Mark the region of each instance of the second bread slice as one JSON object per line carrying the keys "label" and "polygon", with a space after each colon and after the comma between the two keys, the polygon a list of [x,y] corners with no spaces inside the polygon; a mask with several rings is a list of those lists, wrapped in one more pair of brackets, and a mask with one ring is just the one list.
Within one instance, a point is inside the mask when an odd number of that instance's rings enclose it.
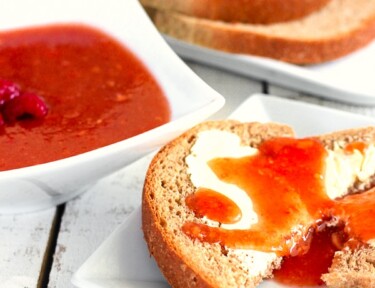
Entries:
{"label": "second bread slice", "polygon": [[192,17],[168,11],[149,10],[154,23],[161,32],[184,41],[214,49],[235,53],[248,54],[272,58],[287,62],[298,64],[313,64],[333,60],[348,54],[368,44],[375,36],[375,1],[363,0],[333,0],[319,11],[301,19],[277,24],[261,25],[234,23],[229,23]]}
{"label": "second bread slice", "polygon": [[242,0],[157,0],[141,0],[141,4],[158,9],[179,12],[190,16],[215,20],[221,20],[227,22],[239,22],[250,23],[267,24],[287,21],[300,18],[320,9],[331,0]]}

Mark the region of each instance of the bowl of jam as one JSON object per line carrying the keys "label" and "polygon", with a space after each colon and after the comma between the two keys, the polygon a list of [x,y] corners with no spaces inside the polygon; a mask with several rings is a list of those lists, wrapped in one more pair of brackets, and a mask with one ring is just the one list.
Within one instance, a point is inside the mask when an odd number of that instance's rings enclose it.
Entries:
{"label": "bowl of jam", "polygon": [[97,1],[93,6],[87,1],[68,0],[63,2],[40,0],[31,3],[18,0],[8,2],[0,13],[3,20],[0,30],[0,132],[0,214],[27,212],[47,208],[69,200],[83,191],[95,181],[121,168],[158,148],[187,129],[211,115],[224,104],[224,99],[191,71],[166,44],[136,0],[124,1]]}

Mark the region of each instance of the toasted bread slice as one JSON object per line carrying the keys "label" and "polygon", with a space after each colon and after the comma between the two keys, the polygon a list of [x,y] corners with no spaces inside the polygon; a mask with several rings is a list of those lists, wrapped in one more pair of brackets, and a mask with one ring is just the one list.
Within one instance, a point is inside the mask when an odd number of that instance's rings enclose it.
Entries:
{"label": "toasted bread slice", "polygon": [[[253,251],[245,251],[225,250],[218,244],[211,245],[197,241],[193,241],[181,231],[181,224],[195,218],[194,214],[185,206],[185,197],[196,190],[190,179],[185,161],[185,157],[189,154],[198,132],[203,130],[216,129],[230,131],[240,136],[244,145],[249,145],[255,147],[263,140],[279,136],[293,136],[292,130],[287,126],[272,124],[264,125],[255,123],[246,125],[233,121],[207,122],[190,130],[163,148],[153,160],[147,173],[144,189],[142,211],[143,230],[150,252],[156,260],[168,282],[174,287],[255,287],[264,278],[270,277],[274,268],[279,267],[281,258],[272,253],[265,253]],[[267,259],[261,262],[262,266],[259,270],[257,258]],[[250,273],[252,269],[257,269],[259,273]]]}
{"label": "toasted bread slice", "polygon": [[[150,252],[157,262],[162,272],[170,284],[174,287],[256,287],[264,278],[271,278],[274,270],[280,267],[283,258],[274,253],[243,249],[236,249],[191,239],[181,229],[182,225],[188,221],[197,221],[195,215],[186,205],[185,200],[187,196],[193,194],[197,188],[192,182],[186,161],[186,157],[190,154],[200,132],[210,130],[228,131],[239,136],[241,140],[241,145],[257,148],[263,141],[277,137],[294,137],[294,131],[289,126],[272,123],[263,124],[257,123],[242,123],[235,121],[220,121],[206,122],[196,126],[162,148],[154,158],[147,172],[144,186],[142,206],[142,228]],[[374,247],[366,248],[353,252],[349,250],[336,253],[335,259],[331,269],[323,278],[330,287],[372,287],[375,277],[372,273],[375,268],[374,260],[368,261],[375,253]],[[343,131],[318,137],[319,141],[329,150],[333,150],[336,146],[344,148],[346,144],[361,141],[368,143],[375,143],[375,128],[365,128]],[[338,197],[351,193],[352,189],[348,189]],[[357,264],[364,268],[354,267],[355,263],[368,263],[365,265]],[[357,273],[350,273],[350,269],[356,269]],[[352,264],[348,264],[348,259],[353,259]],[[357,286],[360,282],[364,285]],[[366,185],[361,189],[367,189]]]}
{"label": "toasted bread slice", "polygon": [[276,24],[262,25],[235,23],[229,23],[193,17],[169,11],[151,10],[149,14],[157,27],[162,33],[187,42],[214,49],[233,53],[246,54],[272,58],[283,61],[298,64],[314,64],[333,60],[348,54],[368,44],[375,36],[375,2],[366,0],[333,0],[320,10],[301,19]]}
{"label": "toasted bread slice", "polygon": [[320,9],[331,0],[242,0],[234,0],[230,1],[226,0],[140,0],[143,5],[161,10],[173,11],[199,18],[204,18],[214,20],[219,20],[227,22],[236,22],[266,24],[287,21],[300,18]]}

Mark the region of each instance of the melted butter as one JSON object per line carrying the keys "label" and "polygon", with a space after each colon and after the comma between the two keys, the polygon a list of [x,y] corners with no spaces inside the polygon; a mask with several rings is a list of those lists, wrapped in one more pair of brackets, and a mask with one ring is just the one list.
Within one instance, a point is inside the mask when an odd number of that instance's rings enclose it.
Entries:
{"label": "melted butter", "polygon": [[369,182],[370,177],[375,174],[375,147],[373,144],[369,145],[365,145],[362,143],[354,142],[347,146],[348,147],[340,148],[336,144],[333,151],[328,151],[328,155],[326,161],[325,185],[328,196],[332,199],[335,199],[346,195],[349,187],[353,186],[354,183],[359,182],[365,185]]}
{"label": "melted butter", "polygon": [[[241,145],[241,141],[239,137],[232,133],[216,130],[205,131],[200,133],[197,141],[192,148],[190,153],[185,160],[188,166],[188,173],[191,175],[190,178],[195,187],[210,189],[222,194],[232,200],[239,208],[241,212],[241,219],[235,223],[231,224],[224,224],[220,227],[228,229],[248,229],[252,225],[258,221],[257,215],[254,211],[252,201],[242,189],[235,185],[221,181],[208,165],[209,161],[218,157],[235,157],[239,158],[246,156],[257,154],[257,149]],[[219,223],[206,219],[207,224],[211,226],[218,226]]]}
{"label": "melted butter", "polygon": [[[326,152],[319,142],[310,139],[299,140],[283,138],[278,138],[263,143],[260,147],[260,153],[238,158],[217,158],[209,161],[209,166],[221,181],[235,185],[245,192],[253,202],[253,208],[258,216],[258,222],[252,225],[250,229],[236,229],[228,230],[224,228],[210,227],[203,224],[191,223],[186,223],[183,228],[184,232],[193,238],[197,238],[203,241],[213,243],[218,242],[228,247],[253,249],[268,252],[276,252],[280,255],[290,255],[290,249],[296,245],[290,238],[292,228],[299,225],[310,226],[314,220],[319,206],[323,202],[331,203],[324,191],[322,176],[324,165],[323,159]],[[297,238],[304,238],[297,234]]]}

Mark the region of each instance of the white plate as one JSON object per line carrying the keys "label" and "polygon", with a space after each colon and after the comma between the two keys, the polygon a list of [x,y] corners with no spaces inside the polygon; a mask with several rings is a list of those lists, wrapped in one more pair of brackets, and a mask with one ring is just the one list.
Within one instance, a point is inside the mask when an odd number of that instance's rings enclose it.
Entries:
{"label": "white plate", "polygon": [[349,55],[338,60],[318,65],[302,66],[294,65],[271,59],[244,55],[231,54],[201,47],[194,45],[165,36],[168,42],[178,55],[184,58],[193,60],[238,73],[312,94],[327,98],[350,103],[375,105],[375,81],[372,79],[375,74],[375,42]]}
{"label": "white plate", "polygon": [[[135,287],[139,288],[148,287],[168,287],[153,259],[149,255],[141,229],[141,209],[137,208],[120,227],[112,233],[108,239],[92,254],[73,276],[72,282],[75,286],[83,288],[126,288]],[[375,125],[374,119],[309,104],[305,104],[293,101],[266,95],[256,94],[249,98],[234,112],[230,118],[243,121],[278,122],[288,124],[295,128],[297,135],[301,137],[331,132],[336,130],[359,127],[370,125]],[[265,282],[260,287],[265,288],[282,287],[274,282]],[[141,194],[142,189],[141,184],[137,188]],[[148,162],[144,161],[144,168],[147,168]]]}
{"label": "white plate", "polygon": [[77,23],[92,26],[102,30],[126,46],[142,61],[155,77],[165,93],[171,107],[171,122],[136,136],[114,144],[79,155],[61,160],[35,166],[0,172],[0,214],[34,211],[52,206],[71,199],[86,188],[91,183],[117,170],[156,149],[183,131],[206,118],[218,110],[224,103],[224,98],[211,88],[192,72],[170,48],[155,28],[140,5],[137,0],[96,0],[94,5],[91,0],[36,0],[32,1],[16,0],[9,1],[0,0],[0,32],[18,28],[59,23]]}

